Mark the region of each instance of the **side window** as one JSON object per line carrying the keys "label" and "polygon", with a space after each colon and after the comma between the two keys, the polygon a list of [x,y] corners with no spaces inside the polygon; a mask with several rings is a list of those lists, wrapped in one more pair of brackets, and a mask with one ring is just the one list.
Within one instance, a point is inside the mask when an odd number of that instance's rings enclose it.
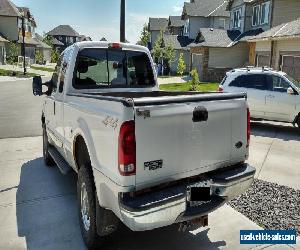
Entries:
{"label": "side window", "polygon": [[52,93],[55,93],[56,92],[59,79],[58,80],[61,69],[63,55],[62,54],[58,60],[57,64],[55,68],[55,70],[52,77],[52,81],[53,85],[52,89]]}
{"label": "side window", "polygon": [[62,93],[64,88],[66,72],[68,68],[70,60],[72,53],[73,50],[71,49],[69,49],[64,53],[61,66],[61,72],[59,76],[59,93]]}
{"label": "side window", "polygon": [[233,81],[231,82],[229,86],[254,89],[262,90],[266,90],[270,89],[269,84],[264,74],[247,74],[247,75],[243,75],[238,77]]}
{"label": "side window", "polygon": [[284,79],[282,77],[276,76],[270,76],[272,88],[273,91],[278,92],[287,92],[287,90],[290,86],[288,82]]}

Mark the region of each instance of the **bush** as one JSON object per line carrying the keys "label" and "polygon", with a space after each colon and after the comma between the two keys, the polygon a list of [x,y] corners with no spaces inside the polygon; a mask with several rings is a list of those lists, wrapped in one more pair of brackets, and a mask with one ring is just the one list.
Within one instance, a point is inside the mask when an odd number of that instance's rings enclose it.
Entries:
{"label": "bush", "polygon": [[190,73],[192,78],[191,83],[191,89],[189,90],[194,91],[198,90],[197,89],[197,85],[201,82],[199,82],[199,78],[198,71],[195,69],[193,69]]}

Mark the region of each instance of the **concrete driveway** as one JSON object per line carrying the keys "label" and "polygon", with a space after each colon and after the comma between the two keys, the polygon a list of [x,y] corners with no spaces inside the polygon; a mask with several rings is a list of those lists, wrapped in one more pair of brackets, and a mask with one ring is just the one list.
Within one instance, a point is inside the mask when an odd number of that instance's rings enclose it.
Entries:
{"label": "concrete driveway", "polygon": [[[76,189],[76,174],[65,176],[60,173],[57,167],[48,168],[44,165],[42,157],[42,137],[28,137],[26,138],[12,138],[0,140],[0,169],[1,173],[0,184],[0,233],[0,249],[85,249],[80,233],[77,214]],[[209,227],[203,228],[194,228],[184,233],[177,232],[178,226],[172,226],[147,232],[132,232],[123,226],[120,231],[112,240],[108,242],[104,249],[262,249],[266,247],[275,248],[275,246],[256,246],[250,245],[240,246],[239,241],[239,229],[261,229],[256,224],[229,206],[225,205],[209,216]],[[281,246],[280,249],[293,249],[289,246]]]}
{"label": "concrete driveway", "polygon": [[275,183],[293,188],[300,191],[300,128],[295,128],[289,124],[270,122],[251,122],[252,132],[249,163],[257,168],[256,178]]}

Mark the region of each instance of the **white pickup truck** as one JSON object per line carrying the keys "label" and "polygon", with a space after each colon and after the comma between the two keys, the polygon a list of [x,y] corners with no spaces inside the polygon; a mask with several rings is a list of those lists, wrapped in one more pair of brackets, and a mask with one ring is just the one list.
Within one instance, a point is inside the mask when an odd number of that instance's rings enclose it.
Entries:
{"label": "white pickup truck", "polygon": [[[90,42],[80,42],[66,49],[62,54],[57,65],[51,81],[44,84],[39,76],[33,79],[33,94],[38,95],[46,94],[42,115],[43,139],[43,154],[46,165],[51,165],[55,162],[64,175],[73,169],[78,175],[78,197],[80,225],[84,241],[88,247],[93,247],[117,229],[120,221],[134,231],[143,231],[178,223],[185,227],[192,223],[207,225],[207,215],[228,201],[244,192],[252,183],[256,171],[244,161],[248,158],[250,134],[250,117],[245,94],[185,92],[169,92],[159,91],[153,62],[149,51],[144,47],[120,43]],[[43,85],[47,86],[47,91],[42,93]]]}

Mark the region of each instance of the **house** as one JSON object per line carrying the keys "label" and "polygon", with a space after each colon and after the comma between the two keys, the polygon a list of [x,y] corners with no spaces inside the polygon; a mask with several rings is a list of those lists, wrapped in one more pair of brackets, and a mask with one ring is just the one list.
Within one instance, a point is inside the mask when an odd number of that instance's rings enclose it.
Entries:
{"label": "house", "polygon": [[190,71],[190,54],[188,46],[190,44],[194,41],[193,40],[188,38],[187,36],[167,34],[164,34],[163,39],[164,46],[170,45],[174,48],[175,52],[175,60],[170,65],[170,69],[172,73],[177,72],[178,61],[181,53],[183,54],[183,58],[186,66],[185,73]]}
{"label": "house", "polygon": [[185,22],[186,21],[182,20],[181,16],[171,16],[169,17],[168,26],[168,32],[172,35],[176,35],[183,36],[183,31]]}
{"label": "house", "polygon": [[300,20],[299,22],[300,14],[300,1],[296,0],[272,0],[272,7],[270,15],[271,17],[271,29],[264,32],[248,40],[250,46],[249,59],[252,65],[261,66],[269,66],[277,70],[283,70],[295,78],[300,79]]}
{"label": "house", "polygon": [[9,41],[7,40],[0,34],[0,65],[3,65],[5,62],[6,51],[5,49],[6,45]]}
{"label": "house", "polygon": [[41,63],[50,62],[51,60],[51,53],[52,47],[47,44],[43,42],[43,37],[36,33],[35,36],[35,40],[37,40],[39,44],[36,47],[36,51],[40,52],[43,56],[43,62],[38,62]]}
{"label": "house", "polygon": [[[46,35],[48,35],[54,38],[55,38],[54,42],[59,51],[61,52],[69,46],[79,41],[80,41],[80,36],[71,26],[67,25],[59,25],[47,33]],[[58,44],[62,44],[63,45],[58,45]],[[56,42],[59,41],[59,43]]]}
{"label": "house", "polygon": [[225,75],[225,73],[231,69],[245,65],[248,60],[248,56],[249,46],[247,40],[261,32],[261,30],[252,30],[242,33],[238,30],[230,30],[207,28],[201,28],[195,41],[189,45],[190,53],[191,69],[197,69],[201,81],[220,82]]}
{"label": "house", "polygon": [[[24,28],[25,34],[24,32],[25,52],[25,56],[29,58],[30,58],[30,63],[36,62],[35,61],[35,57],[36,47],[40,45],[40,42],[35,39],[35,29],[37,25],[33,16],[30,12],[30,10],[26,7],[17,7],[18,10],[20,14],[20,16],[24,18]],[[22,18],[18,18],[18,23],[19,37],[18,42],[21,49],[20,52],[22,49],[23,38],[22,29],[22,24],[23,26]],[[20,53],[21,57],[22,53]]]}
{"label": "house", "polygon": [[148,29],[150,33],[150,48],[153,48],[156,41],[161,31],[165,32],[167,30],[169,21],[167,18],[151,18],[151,17],[149,18]]}
{"label": "house", "polygon": [[271,21],[272,0],[229,0],[227,8],[230,12],[230,25],[229,29],[234,30],[238,30],[242,33],[251,30],[259,29],[266,30],[270,29],[271,25]]}
{"label": "house", "polygon": [[183,7],[182,18],[184,21],[184,30],[183,35],[187,36],[191,39],[195,39],[198,35],[199,29],[200,28],[228,29],[229,25],[229,13],[230,12],[226,11],[227,1],[225,0],[190,0],[190,2],[185,2]]}
{"label": "house", "polygon": [[248,41],[254,45],[256,57],[255,58],[255,65],[260,66],[270,66],[276,70],[280,70],[285,72],[295,78],[300,80],[300,18],[296,19],[296,20],[278,25],[265,32],[264,32],[253,38]]}
{"label": "house", "polygon": [[20,14],[18,9],[11,1],[7,0],[0,0],[0,31],[3,37],[8,40],[11,41],[18,41],[19,33],[19,31],[18,24],[21,19],[21,14]]}

